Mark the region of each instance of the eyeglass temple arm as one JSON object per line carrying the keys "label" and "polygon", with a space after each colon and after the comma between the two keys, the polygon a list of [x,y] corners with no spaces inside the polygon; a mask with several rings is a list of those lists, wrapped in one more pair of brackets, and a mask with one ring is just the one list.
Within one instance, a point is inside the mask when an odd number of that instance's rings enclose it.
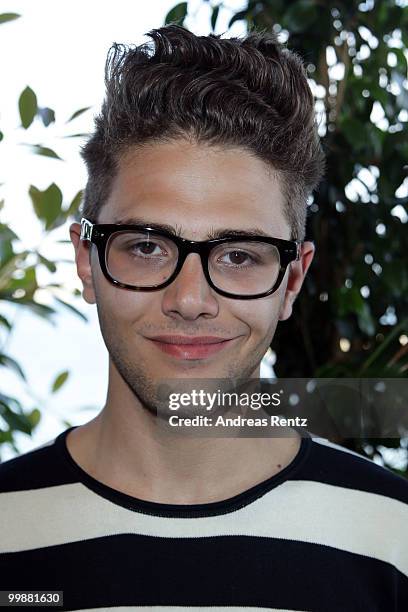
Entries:
{"label": "eyeglass temple arm", "polygon": [[91,241],[92,235],[93,224],[85,218],[81,218],[81,228],[80,239],[84,240]]}
{"label": "eyeglass temple arm", "polygon": [[[294,241],[296,244],[296,259],[294,260],[299,260],[301,255],[301,248],[304,242],[304,240],[296,240]],[[309,240],[313,245],[314,247],[315,245],[315,241],[313,240]]]}
{"label": "eyeglass temple arm", "polygon": [[301,245],[302,247],[303,241],[301,240],[295,240],[296,246],[296,257],[295,259],[296,261],[300,259],[301,249]]}

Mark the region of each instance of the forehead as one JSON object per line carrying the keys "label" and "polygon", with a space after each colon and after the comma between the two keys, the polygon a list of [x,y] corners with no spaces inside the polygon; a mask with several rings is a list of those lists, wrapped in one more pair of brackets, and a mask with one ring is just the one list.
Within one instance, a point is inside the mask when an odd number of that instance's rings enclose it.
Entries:
{"label": "forehead", "polygon": [[243,229],[255,226],[263,227],[267,234],[289,239],[290,229],[284,216],[284,204],[279,177],[272,168],[249,152],[241,148],[212,147],[182,140],[168,143],[152,144],[130,150],[122,156],[118,166],[118,171],[113,181],[110,196],[101,210],[99,221],[105,223],[133,216],[145,218],[147,222],[166,223],[180,227],[184,236],[201,239],[209,228],[226,227]]}

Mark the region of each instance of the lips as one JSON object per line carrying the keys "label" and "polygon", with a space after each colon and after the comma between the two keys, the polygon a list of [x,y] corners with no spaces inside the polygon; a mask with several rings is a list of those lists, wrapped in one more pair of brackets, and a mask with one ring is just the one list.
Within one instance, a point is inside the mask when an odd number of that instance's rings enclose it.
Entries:
{"label": "lips", "polygon": [[168,335],[161,335],[154,337],[150,339],[170,344],[183,345],[210,344],[214,344],[229,340],[229,338],[226,338],[214,336],[194,336]]}
{"label": "lips", "polygon": [[225,338],[213,336],[197,336],[193,337],[170,335],[161,335],[149,339],[158,349],[165,353],[180,359],[192,360],[193,359],[203,359],[220,351],[230,345],[235,338]]}

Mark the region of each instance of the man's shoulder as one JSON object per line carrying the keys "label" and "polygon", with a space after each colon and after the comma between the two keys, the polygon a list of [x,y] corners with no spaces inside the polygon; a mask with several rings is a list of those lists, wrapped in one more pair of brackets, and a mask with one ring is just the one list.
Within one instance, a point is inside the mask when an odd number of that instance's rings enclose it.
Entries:
{"label": "man's shoulder", "polygon": [[330,485],[385,496],[408,505],[408,479],[396,473],[389,468],[378,464],[369,458],[323,438],[314,437],[312,441],[312,451],[310,460],[306,464],[304,473],[305,477]]}
{"label": "man's shoulder", "polygon": [[18,456],[0,463],[0,493],[16,492],[31,489],[37,489],[62,483],[64,481],[63,468],[59,454],[55,447],[55,438],[44,444]]}

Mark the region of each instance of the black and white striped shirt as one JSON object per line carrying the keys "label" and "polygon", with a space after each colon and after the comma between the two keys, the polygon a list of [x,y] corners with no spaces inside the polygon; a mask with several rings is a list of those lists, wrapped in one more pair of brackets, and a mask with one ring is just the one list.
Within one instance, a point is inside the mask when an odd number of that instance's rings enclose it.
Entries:
{"label": "black and white striped shirt", "polygon": [[408,481],[371,461],[322,439],[304,437],[297,455],[285,469],[267,480],[227,500],[195,505],[173,505],[144,501],[115,490],[94,479],[77,465],[67,450],[65,439],[70,428],[46,445],[0,464],[0,590],[63,590],[65,610],[170,610],[253,611],[258,610],[342,612],[408,612]]}

